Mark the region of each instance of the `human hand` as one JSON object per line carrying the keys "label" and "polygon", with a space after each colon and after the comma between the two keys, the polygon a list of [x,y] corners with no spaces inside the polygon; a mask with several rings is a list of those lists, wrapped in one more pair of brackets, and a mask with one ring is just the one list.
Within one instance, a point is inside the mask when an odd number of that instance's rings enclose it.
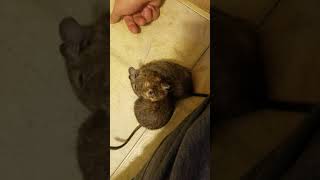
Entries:
{"label": "human hand", "polygon": [[158,18],[160,14],[160,8],[162,0],[115,0],[115,2],[110,21],[112,25],[113,24],[118,22],[122,19],[124,20],[127,25],[129,30],[133,33],[139,33],[140,31],[140,26],[146,25],[150,23]]}

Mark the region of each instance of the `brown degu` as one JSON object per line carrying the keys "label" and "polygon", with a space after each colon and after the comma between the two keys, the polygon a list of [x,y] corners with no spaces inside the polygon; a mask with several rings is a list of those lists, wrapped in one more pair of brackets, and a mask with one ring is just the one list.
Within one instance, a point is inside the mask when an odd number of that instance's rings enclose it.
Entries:
{"label": "brown degu", "polygon": [[138,97],[134,104],[134,113],[139,124],[124,143],[119,146],[111,146],[110,149],[114,150],[123,147],[132,137],[137,130],[142,127],[149,129],[158,129],[163,127],[170,120],[175,108],[175,104],[177,100],[191,96],[207,96],[209,95],[194,93],[193,91],[193,87],[191,71],[181,65],[165,60],[159,60],[157,61],[153,61],[142,66],[138,69],[131,67],[128,70],[130,83],[134,92]]}
{"label": "brown degu", "polygon": [[158,101],[166,97],[169,93],[176,100],[184,98],[191,96],[202,96],[206,97],[206,94],[194,93],[193,88],[192,76],[191,71],[187,68],[171,61],[165,60],[156,60],[143,65],[138,69],[131,67],[129,69],[129,77],[133,90],[138,97],[143,97],[144,99],[148,99],[153,102]]}

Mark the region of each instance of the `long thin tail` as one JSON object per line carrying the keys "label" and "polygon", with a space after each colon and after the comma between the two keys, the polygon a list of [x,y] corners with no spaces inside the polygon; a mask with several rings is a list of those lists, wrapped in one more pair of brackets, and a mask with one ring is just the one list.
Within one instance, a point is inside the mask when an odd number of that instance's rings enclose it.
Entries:
{"label": "long thin tail", "polygon": [[127,139],[122,145],[118,146],[110,146],[110,150],[116,150],[121,148],[127,144],[133,136],[137,130],[138,131],[142,126],[143,125],[138,125],[133,131]]}

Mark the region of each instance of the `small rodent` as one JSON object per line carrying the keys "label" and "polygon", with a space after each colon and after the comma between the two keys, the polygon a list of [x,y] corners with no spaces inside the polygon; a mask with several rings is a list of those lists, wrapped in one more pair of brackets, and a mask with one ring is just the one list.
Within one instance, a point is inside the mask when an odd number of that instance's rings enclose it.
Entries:
{"label": "small rodent", "polygon": [[170,120],[175,108],[175,104],[177,100],[191,96],[202,96],[206,97],[209,95],[194,93],[193,90],[191,71],[181,65],[165,60],[159,60],[157,61],[153,61],[141,66],[138,70],[131,67],[128,69],[129,73],[129,78],[133,91],[138,97],[134,104],[134,113],[139,124],[124,143],[119,146],[113,146],[109,148],[113,150],[123,147],[140,127],[145,127],[148,129],[157,129],[161,128]]}
{"label": "small rodent", "polygon": [[86,26],[80,25],[73,17],[65,17],[60,23],[59,28],[60,36],[63,42],[60,46],[60,51],[65,60],[68,76],[74,91],[78,98],[89,110],[93,111],[102,109],[106,110],[109,106],[108,105],[107,95],[109,92],[109,85],[107,81],[109,78],[109,63],[108,58],[109,43],[107,43],[107,15],[103,14],[96,22],[91,25]]}
{"label": "small rodent", "polygon": [[194,93],[193,86],[192,76],[191,71],[187,68],[171,61],[165,60],[156,60],[143,65],[138,69],[131,67],[129,69],[129,77],[133,90],[138,97],[142,97],[151,101],[158,101],[166,97],[170,93],[174,99],[178,100],[184,98],[191,96],[196,96],[207,97],[207,94]]}

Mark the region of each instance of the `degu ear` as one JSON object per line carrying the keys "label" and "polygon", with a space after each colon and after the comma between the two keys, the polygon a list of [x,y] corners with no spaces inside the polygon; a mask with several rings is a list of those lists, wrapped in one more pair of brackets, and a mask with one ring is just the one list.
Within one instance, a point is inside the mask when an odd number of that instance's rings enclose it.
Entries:
{"label": "degu ear", "polygon": [[129,74],[132,75],[136,73],[136,69],[135,69],[132,67],[131,66],[128,70]]}
{"label": "degu ear", "polygon": [[136,78],[137,74],[137,70],[132,67],[131,66],[128,70],[129,74],[129,78],[130,80],[134,80]]}
{"label": "degu ear", "polygon": [[167,90],[171,89],[170,88],[170,85],[166,83],[161,83],[161,85],[162,89]]}

